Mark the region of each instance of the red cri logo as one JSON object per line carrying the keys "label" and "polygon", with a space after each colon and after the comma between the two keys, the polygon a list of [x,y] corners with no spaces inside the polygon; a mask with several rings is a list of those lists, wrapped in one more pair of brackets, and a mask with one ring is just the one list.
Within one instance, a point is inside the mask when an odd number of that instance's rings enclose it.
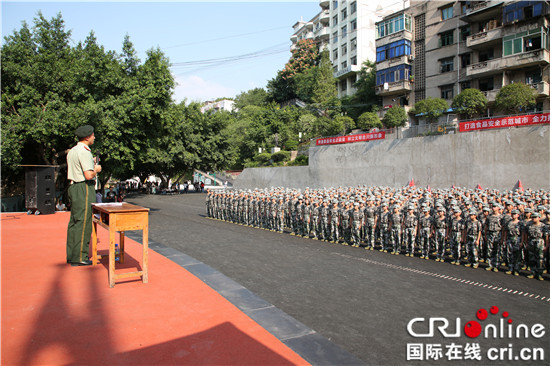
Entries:
{"label": "red cri logo", "polygon": [[[464,334],[470,338],[477,338],[482,332],[482,326],[477,320],[473,320],[466,323],[464,327]],[[485,309],[479,309],[476,314],[476,316],[480,321],[484,321],[488,318],[489,314],[496,315],[499,313],[499,308],[496,306],[492,306],[489,310],[489,312]],[[509,314],[508,312],[503,312],[502,315],[503,318],[508,318]],[[508,319],[508,323],[510,324],[513,322],[512,319]]]}

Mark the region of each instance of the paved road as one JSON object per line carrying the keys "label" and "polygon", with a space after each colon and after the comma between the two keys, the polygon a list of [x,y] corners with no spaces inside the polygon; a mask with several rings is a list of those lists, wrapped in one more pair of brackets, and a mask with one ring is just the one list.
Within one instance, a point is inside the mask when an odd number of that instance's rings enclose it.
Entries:
{"label": "paved road", "polygon": [[[371,251],[296,237],[209,219],[205,215],[204,194],[157,196],[145,195],[128,198],[129,202],[151,208],[150,219],[150,239],[179,250],[213,267],[369,364],[382,365],[406,365],[408,344],[442,344],[444,362],[453,355],[446,353],[452,342],[463,348],[469,343],[480,343],[482,361],[475,364],[541,364],[513,361],[523,348],[542,348],[546,361],[550,358],[550,276],[544,282],[476,269]],[[491,306],[498,306],[499,312],[479,324],[497,323],[505,310],[514,323],[504,326],[505,336],[509,328],[514,332],[520,323],[531,327],[538,322],[544,325],[546,333],[541,339],[532,335],[500,339],[500,335],[471,339],[465,336],[445,339],[436,331],[433,338],[413,338],[407,331],[407,324],[414,318],[445,317],[451,322],[448,332],[454,332],[456,319],[461,318],[462,328],[467,321],[476,320],[476,312],[482,308],[489,310]],[[509,348],[512,344],[511,362],[507,353],[501,354],[502,362],[488,360],[487,353],[491,347]],[[413,329],[419,333],[427,328],[427,323],[417,323]],[[461,364],[465,362],[453,361],[448,363]],[[457,357],[465,358],[465,351]],[[411,360],[408,364],[421,363]]]}

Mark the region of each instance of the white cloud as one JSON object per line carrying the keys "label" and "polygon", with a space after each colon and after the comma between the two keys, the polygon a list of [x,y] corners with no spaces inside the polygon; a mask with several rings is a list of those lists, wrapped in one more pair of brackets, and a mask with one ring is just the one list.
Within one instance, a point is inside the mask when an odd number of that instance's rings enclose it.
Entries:
{"label": "white cloud", "polygon": [[198,101],[204,101],[211,100],[222,97],[233,97],[238,93],[234,88],[228,87],[212,81],[205,80],[198,76],[192,75],[190,76],[175,76],[176,85],[173,96],[174,100],[178,103],[185,99],[189,102]]}

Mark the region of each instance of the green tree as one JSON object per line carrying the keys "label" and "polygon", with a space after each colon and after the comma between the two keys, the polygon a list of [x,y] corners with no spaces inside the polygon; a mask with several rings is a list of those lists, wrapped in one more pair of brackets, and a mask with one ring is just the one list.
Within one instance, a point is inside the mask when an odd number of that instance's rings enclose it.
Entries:
{"label": "green tree", "polygon": [[382,128],[383,126],[381,121],[377,114],[378,113],[370,112],[364,112],[364,113],[360,115],[357,121],[357,127],[363,130],[370,130],[374,128]]}
{"label": "green tree", "polygon": [[365,112],[374,112],[373,107],[375,108],[379,106],[381,102],[379,97],[376,94],[376,64],[370,60],[366,60],[359,71],[357,80],[355,84],[356,93],[350,96],[342,98],[342,107],[345,112],[356,121],[358,120],[359,116]]}
{"label": "green tree", "polygon": [[428,122],[433,123],[437,122],[438,118],[444,114],[447,111],[449,107],[447,103],[444,99],[440,98],[429,98],[416,102],[414,106],[414,115],[423,114],[428,121]]}
{"label": "green tree", "polygon": [[244,107],[249,105],[258,106],[265,106],[267,102],[268,94],[263,88],[255,88],[241,93],[235,97],[235,108],[240,109]]}
{"label": "green tree", "polygon": [[389,128],[395,127],[399,127],[403,126],[407,122],[408,118],[404,108],[399,106],[395,106],[388,109],[382,121],[385,126]]}
{"label": "green tree", "polygon": [[298,126],[298,132],[302,132],[304,136],[302,137],[305,139],[313,137],[316,131],[317,119],[318,118],[314,115],[309,113],[301,116],[299,118],[297,122]]}
{"label": "green tree", "polygon": [[470,89],[466,89],[456,96],[454,98],[451,106],[454,110],[467,117],[467,118],[471,118],[477,115],[481,114],[486,110],[488,101],[484,94],[477,89],[468,88]]}
{"label": "green tree", "polygon": [[340,103],[337,97],[337,91],[336,80],[333,75],[332,66],[330,59],[329,51],[325,49],[321,54],[321,58],[317,75],[314,92],[313,93],[312,101],[317,108],[321,110],[322,114],[325,116],[329,115],[328,111],[336,106],[340,104]]}
{"label": "green tree", "polygon": [[334,119],[337,121],[335,122],[344,126],[342,133],[345,134],[349,133],[351,130],[355,128],[355,122],[351,117],[345,116],[336,116]]}
{"label": "green tree", "polygon": [[340,119],[333,119],[326,117],[321,117],[317,119],[317,134],[321,136],[332,136],[344,134],[343,133],[345,129],[344,121]]}
{"label": "green tree", "polygon": [[512,83],[514,84],[509,84],[501,88],[496,97],[494,107],[497,110],[506,113],[513,113],[517,114],[523,112],[528,108],[536,103],[537,91],[530,86],[523,83]]}

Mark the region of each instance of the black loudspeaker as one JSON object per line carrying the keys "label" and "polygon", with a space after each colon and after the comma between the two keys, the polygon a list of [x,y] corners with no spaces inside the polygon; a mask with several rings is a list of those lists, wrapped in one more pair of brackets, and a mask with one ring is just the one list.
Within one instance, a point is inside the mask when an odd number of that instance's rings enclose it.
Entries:
{"label": "black loudspeaker", "polygon": [[55,201],[55,166],[25,166],[26,170],[25,175],[25,200],[26,208],[28,213],[34,212],[36,214],[51,214],[55,213],[56,202]]}

